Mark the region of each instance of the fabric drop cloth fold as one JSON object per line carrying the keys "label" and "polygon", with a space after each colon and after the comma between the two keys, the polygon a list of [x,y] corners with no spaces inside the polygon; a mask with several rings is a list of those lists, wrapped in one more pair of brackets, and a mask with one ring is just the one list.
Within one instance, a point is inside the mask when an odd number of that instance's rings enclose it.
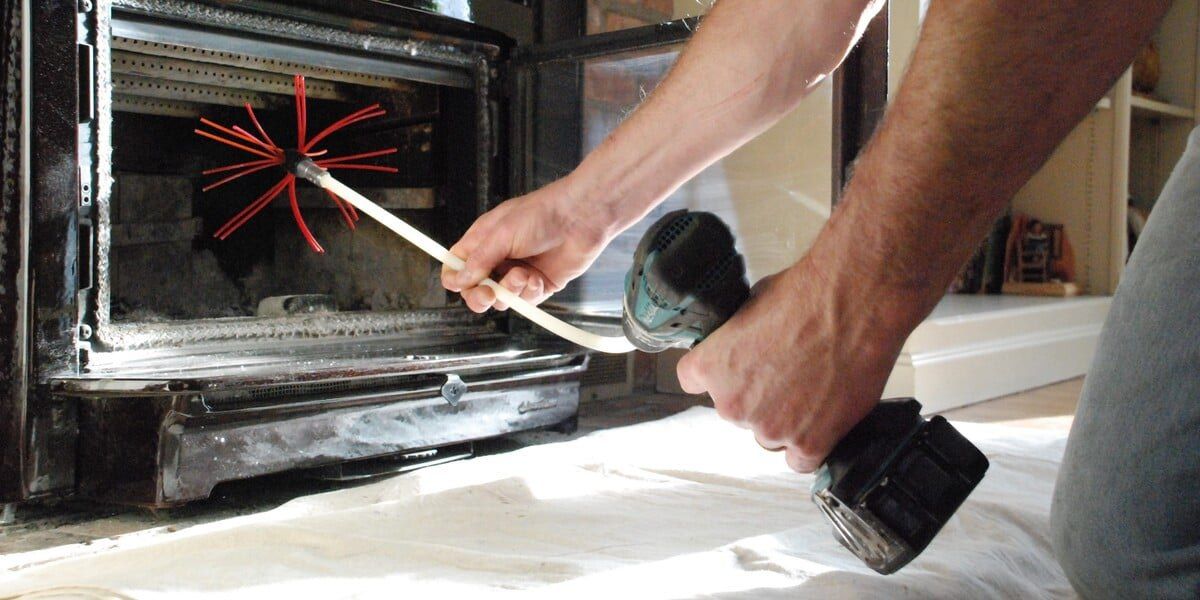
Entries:
{"label": "fabric drop cloth fold", "polygon": [[926,552],[897,575],[879,577],[838,545],[807,493],[812,478],[788,471],[779,455],[761,451],[748,434],[721,421],[712,409],[695,408],[666,419],[423,470],[362,486],[297,499],[271,511],[169,532],[154,530],[89,544],[0,557],[0,598],[56,586],[95,586],[137,599],[242,598],[483,598],[492,596],[547,598],[1047,598],[1072,596],[1067,583],[1051,554],[1047,527],[1051,492],[1066,437],[1061,433],[972,424],[955,424],[991,458],[987,477]]}

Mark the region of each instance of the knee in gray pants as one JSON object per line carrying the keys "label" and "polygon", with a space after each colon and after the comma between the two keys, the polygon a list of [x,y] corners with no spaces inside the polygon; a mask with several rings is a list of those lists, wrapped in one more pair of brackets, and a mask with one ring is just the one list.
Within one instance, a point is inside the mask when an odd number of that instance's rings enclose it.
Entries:
{"label": "knee in gray pants", "polygon": [[1200,134],[1193,132],[1188,148],[1166,186],[1128,264],[1102,332],[1068,442],[1052,505],[1052,536],[1058,558],[1076,590],[1087,598],[1200,598]]}

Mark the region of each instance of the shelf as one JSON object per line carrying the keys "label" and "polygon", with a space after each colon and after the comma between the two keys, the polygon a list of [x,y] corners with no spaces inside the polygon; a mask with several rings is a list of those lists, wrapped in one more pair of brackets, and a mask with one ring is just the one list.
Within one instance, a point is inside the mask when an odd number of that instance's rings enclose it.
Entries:
{"label": "shelf", "polygon": [[[1104,314],[1111,299],[1105,296],[1080,296],[1060,298],[1052,297],[1011,295],[957,294],[946,294],[918,329],[921,333],[933,327],[947,327],[988,322],[999,324],[1005,328],[993,330],[992,334],[1017,335],[1016,329],[1021,329],[1009,319],[1016,319],[1028,326],[1026,333],[1064,325],[1070,318],[1064,315],[1080,313]],[[921,337],[916,331],[904,348],[923,352]]]}
{"label": "shelf", "polygon": [[1132,95],[1130,102],[1134,118],[1142,118],[1146,119],[1165,118],[1194,119],[1194,111],[1188,108],[1136,95]]}

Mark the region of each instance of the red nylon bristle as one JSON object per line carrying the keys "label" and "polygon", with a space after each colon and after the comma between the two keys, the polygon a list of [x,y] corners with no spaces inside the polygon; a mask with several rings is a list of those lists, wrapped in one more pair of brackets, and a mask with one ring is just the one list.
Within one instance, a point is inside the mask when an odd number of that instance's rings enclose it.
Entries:
{"label": "red nylon bristle", "polygon": [[202,117],[200,120],[202,124],[206,125],[234,138],[243,142],[248,142],[256,145],[265,151],[270,152],[272,149],[263,142],[243,130],[239,130],[236,126],[233,128],[226,127]]}
{"label": "red nylon bristle", "polygon": [[310,149],[317,143],[326,137],[352,124],[365,120],[386,114],[386,111],[382,110],[379,104],[375,104],[351,113],[330,125],[315,136],[306,144],[301,147],[306,151]]}
{"label": "red nylon bristle", "polygon": [[351,125],[364,121],[386,115],[386,111],[381,109],[363,114],[351,119],[347,119],[337,124],[330,133],[334,133]]}
{"label": "red nylon bristle", "polygon": [[394,167],[376,165],[356,164],[333,164],[323,167],[329,170],[339,169],[368,171],[392,173],[398,173],[398,169]]}
{"label": "red nylon bristle", "polygon": [[306,112],[306,88],[305,79],[297,73],[294,77],[295,105],[297,117],[297,135],[299,148],[306,148],[306,127],[307,123]]}
{"label": "red nylon bristle", "polygon": [[325,189],[327,195],[328,195],[337,207],[342,215],[344,220],[349,228],[352,230],[356,230],[356,224],[357,216],[352,214],[348,208],[349,204],[345,202],[335,194]]}
{"label": "red nylon bristle", "polygon": [[241,168],[257,166],[263,164],[279,164],[281,159],[263,159],[261,160],[252,161],[229,165],[222,167],[213,168],[202,171],[202,175],[210,175],[237,169]]}
{"label": "red nylon bristle", "polygon": [[252,140],[263,149],[273,154],[282,152],[282,150],[261,140],[240,126],[234,125],[232,129]]}
{"label": "red nylon bristle", "polygon": [[294,178],[287,185],[291,209],[295,220],[303,236],[311,248],[317,253],[322,254],[326,251],[323,248],[317,241],[309,229],[303,217],[299,207]]}
{"label": "red nylon bristle", "polygon": [[332,192],[328,190],[325,190],[328,195],[342,206],[344,206],[348,212],[351,218],[355,223],[360,219],[359,214],[353,204],[346,200],[342,199]]}
{"label": "red nylon bristle", "polygon": [[303,132],[298,140],[298,147],[302,147],[306,146],[305,140],[308,138],[308,122],[307,99],[307,90],[305,77],[300,76],[300,90],[302,98],[301,106],[303,111],[303,118],[302,122],[303,126]]}
{"label": "red nylon bristle", "polygon": [[290,175],[282,179],[261,196],[241,210],[214,233],[214,237],[224,240],[257,214],[279,195],[287,184],[295,178]]}
{"label": "red nylon bristle", "polygon": [[273,159],[274,157],[264,152],[221,137],[215,134],[199,129],[193,130],[197,134],[227,145],[267,159]]}
{"label": "red nylon bristle", "polygon": [[257,117],[251,104],[247,102],[244,105],[255,128],[271,146],[278,147],[278,145],[274,143],[272,139],[262,126]]}
{"label": "red nylon bristle", "polygon": [[325,158],[315,162],[319,165],[323,165],[333,163],[370,158],[392,154],[398,152],[398,148],[389,148],[381,150],[351,155],[336,157]]}
{"label": "red nylon bristle", "polygon": [[253,167],[240,171],[202,188],[202,192],[206,192],[231,182],[247,175],[275,166],[280,163],[272,163],[265,164]]}
{"label": "red nylon bristle", "polygon": [[380,104],[376,103],[352,112],[344,116],[328,126],[312,139],[308,142],[308,146],[314,144],[323,135],[328,135],[332,129],[345,122],[362,116],[369,113],[382,110]]}

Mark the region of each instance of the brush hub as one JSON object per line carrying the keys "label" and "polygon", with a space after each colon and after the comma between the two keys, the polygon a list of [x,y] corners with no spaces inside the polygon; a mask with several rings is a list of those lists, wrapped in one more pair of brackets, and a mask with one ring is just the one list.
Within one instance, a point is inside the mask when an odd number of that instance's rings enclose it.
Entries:
{"label": "brush hub", "polygon": [[286,148],[284,151],[284,160],[282,165],[286,172],[290,174],[296,175],[298,166],[300,162],[309,158],[297,148]]}

